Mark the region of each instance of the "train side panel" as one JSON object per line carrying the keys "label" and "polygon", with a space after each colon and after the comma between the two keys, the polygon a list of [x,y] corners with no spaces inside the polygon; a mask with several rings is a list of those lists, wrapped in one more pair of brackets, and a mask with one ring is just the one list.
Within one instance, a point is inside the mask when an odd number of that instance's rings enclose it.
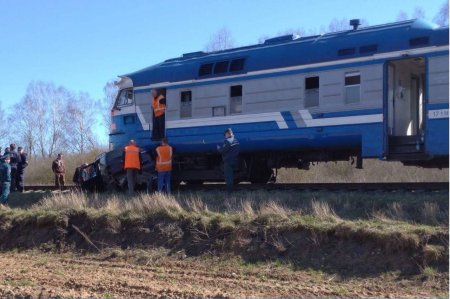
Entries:
{"label": "train side panel", "polygon": [[[167,89],[167,134],[180,152],[213,152],[216,144],[221,142],[223,129],[231,126],[241,139],[243,150],[252,151],[319,149],[342,147],[361,149],[364,156],[377,157],[381,156],[382,130],[381,119],[373,116],[382,114],[382,64],[376,64],[356,67],[337,68],[319,72],[310,72],[306,70],[302,73],[286,76],[278,76],[274,74],[265,78],[229,82],[220,84],[194,85],[188,87]],[[151,130],[151,98],[149,89],[137,90],[135,97],[137,114],[143,130]],[[361,76],[361,94],[360,101],[355,103],[345,103],[345,74],[359,72]],[[305,108],[305,77],[320,76],[319,101],[317,106]],[[230,86],[242,85],[243,91],[242,113],[230,116]],[[192,91],[192,118],[180,119],[180,96],[182,91]],[[225,106],[226,116],[213,116],[213,107]],[[367,115],[376,121],[362,122],[357,121]],[[147,131],[148,139],[151,131]]]}
{"label": "train side panel", "polygon": [[428,95],[426,137],[426,149],[429,155],[434,156],[448,156],[449,148],[449,116],[448,112],[449,104],[449,54],[442,56],[430,57],[428,60],[428,84],[429,88]]}

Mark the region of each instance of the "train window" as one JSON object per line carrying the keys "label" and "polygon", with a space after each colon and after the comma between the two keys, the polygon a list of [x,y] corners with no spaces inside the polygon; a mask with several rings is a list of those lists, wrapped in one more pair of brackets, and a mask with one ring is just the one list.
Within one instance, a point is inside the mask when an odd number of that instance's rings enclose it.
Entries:
{"label": "train window", "polygon": [[352,72],[350,73],[346,73],[345,76],[345,102],[348,103],[355,103],[360,102],[361,93],[360,82],[360,73],[358,72]]}
{"label": "train window", "polygon": [[226,114],[226,107],[224,106],[217,106],[212,108],[212,113],[214,117],[219,116],[225,116]]}
{"label": "train window", "polygon": [[236,59],[231,61],[229,69],[230,72],[233,72],[242,71],[244,68],[245,59],[243,58],[239,59]]}
{"label": "train window", "polygon": [[313,76],[315,77],[309,77],[305,78],[305,97],[304,106],[305,108],[319,106],[319,85],[320,81],[318,76]]}
{"label": "train window", "polygon": [[343,56],[354,55],[355,53],[355,48],[346,48],[342,49],[339,49],[338,52],[338,56]]}
{"label": "train window", "polygon": [[419,37],[410,39],[409,42],[410,47],[416,47],[426,45],[430,44],[429,43],[429,37],[425,36],[423,37]]}
{"label": "train window", "polygon": [[242,85],[236,85],[230,87],[230,114],[237,114],[242,113]]}
{"label": "train window", "polygon": [[192,117],[192,92],[190,91],[182,91],[180,95],[180,118],[188,118]]}
{"label": "train window", "polygon": [[202,76],[212,75],[213,63],[206,63],[201,65],[199,70],[199,74],[200,78]]}
{"label": "train window", "polygon": [[360,54],[369,54],[374,53],[378,51],[378,45],[374,44],[370,45],[361,46],[359,49]]}
{"label": "train window", "polygon": [[226,73],[228,70],[229,61],[222,61],[220,62],[216,62],[214,68],[214,74],[217,74]]}
{"label": "train window", "polygon": [[133,104],[133,90],[131,89],[123,89],[125,90],[121,90],[117,99],[116,103],[116,107],[124,106]]}
{"label": "train window", "polygon": [[135,123],[135,119],[134,115],[126,115],[128,116],[124,116],[123,119],[125,125],[129,124],[133,124]]}

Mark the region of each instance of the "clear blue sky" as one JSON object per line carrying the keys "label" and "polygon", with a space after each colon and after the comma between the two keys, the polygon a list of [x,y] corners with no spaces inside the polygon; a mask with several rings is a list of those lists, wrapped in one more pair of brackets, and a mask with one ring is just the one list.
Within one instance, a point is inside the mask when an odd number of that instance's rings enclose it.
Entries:
{"label": "clear blue sky", "polygon": [[97,99],[102,97],[105,82],[115,77],[191,51],[202,50],[213,32],[225,26],[230,30],[237,45],[255,44],[261,36],[273,35],[291,28],[315,29],[326,25],[334,18],[364,18],[372,25],[394,21],[401,9],[410,15],[418,5],[425,10],[427,19],[432,19],[442,4],[444,0],[327,0],[284,0],[280,1],[256,0],[201,1],[163,0],[154,1],[90,0],[66,1],[48,0],[31,1],[19,0],[0,0],[0,9],[2,13],[0,20],[0,99],[3,108],[11,106],[23,96],[27,85],[32,80],[51,81],[77,91],[85,91]]}

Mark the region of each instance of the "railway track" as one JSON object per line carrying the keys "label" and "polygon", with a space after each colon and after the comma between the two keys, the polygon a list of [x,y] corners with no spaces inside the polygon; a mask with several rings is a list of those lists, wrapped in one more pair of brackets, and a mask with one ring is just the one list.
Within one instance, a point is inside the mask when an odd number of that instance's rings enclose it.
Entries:
{"label": "railway track", "polygon": [[[384,191],[388,192],[401,191],[415,192],[424,191],[434,191],[449,192],[449,182],[406,182],[391,182],[389,183],[283,183],[261,184],[240,184],[236,185],[235,190],[240,191],[284,191],[344,191],[348,192],[357,191]],[[219,183],[207,183],[209,184],[197,185],[188,185],[182,184],[173,188],[174,190],[185,191],[211,191],[224,190],[226,185]],[[54,191],[59,189],[54,186],[48,185],[31,185],[25,187],[25,190],[30,191]],[[65,187],[65,190],[78,190],[77,186],[70,185]]]}

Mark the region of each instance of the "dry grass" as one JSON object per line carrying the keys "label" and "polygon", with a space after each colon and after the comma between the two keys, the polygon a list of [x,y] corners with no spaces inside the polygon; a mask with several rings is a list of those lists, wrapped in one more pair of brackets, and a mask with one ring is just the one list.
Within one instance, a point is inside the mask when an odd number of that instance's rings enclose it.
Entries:
{"label": "dry grass", "polygon": [[428,169],[410,166],[404,166],[399,162],[389,162],[372,159],[368,159],[364,161],[364,170],[357,169],[348,162],[336,162],[320,163],[310,168],[310,170],[286,169],[281,169],[276,182],[285,183],[297,183],[301,182],[305,183],[322,182],[449,182],[449,174],[448,169]]}
{"label": "dry grass", "polygon": [[336,222],[342,221],[342,219],[338,216],[336,214],[332,208],[330,208],[329,204],[326,202],[322,201],[312,200],[311,203],[311,214],[315,216],[319,219],[324,220]]}
{"label": "dry grass", "polygon": [[253,221],[259,218],[288,221],[308,221],[333,224],[337,224],[345,222],[350,223],[360,221],[373,221],[381,225],[386,225],[396,229],[400,226],[428,225],[441,227],[448,225],[448,209],[442,208],[446,195],[439,195],[439,199],[423,197],[419,199],[405,198],[401,195],[394,196],[394,200],[387,198],[360,197],[352,198],[349,194],[333,197],[329,195],[325,197],[318,194],[302,195],[309,198],[300,197],[296,192],[265,193],[257,192],[239,193],[232,197],[213,192],[207,193],[190,193],[168,196],[161,194],[140,194],[134,197],[129,197],[122,194],[100,194],[70,192],[66,193],[54,193],[45,197],[39,202],[32,206],[31,210],[50,211],[73,210],[88,210],[98,213],[106,213],[116,215],[126,215],[136,217],[145,217],[157,214],[162,214],[177,218],[195,216],[193,217],[220,218],[226,222],[235,221],[242,222]]}
{"label": "dry grass", "polygon": [[422,216],[424,220],[424,223],[434,225],[438,223],[438,216],[440,212],[439,209],[438,205],[435,203],[425,202],[424,205],[422,212]]}
{"label": "dry grass", "polygon": [[[274,215],[284,219],[288,219],[291,214],[293,213],[293,211],[288,209],[289,208],[284,207],[280,204],[273,201],[268,201],[270,202],[264,202],[259,209],[258,214],[258,215],[263,216],[274,216]],[[297,211],[298,214],[302,213],[299,211]],[[251,215],[246,215],[249,216]]]}
{"label": "dry grass", "polygon": [[132,212],[139,215],[151,215],[161,211],[170,212],[182,212],[183,209],[179,202],[172,196],[168,196],[158,193],[150,195],[146,194],[141,194],[132,198],[119,194],[110,195],[106,196],[101,194],[96,193],[92,194],[88,193],[68,192],[70,193],[56,193],[44,198],[40,203],[34,206],[35,209],[43,208],[50,210],[62,210],[69,209],[82,210],[89,209],[102,210],[108,213],[117,214],[128,212]]}
{"label": "dry grass", "polygon": [[[45,185],[54,183],[54,179],[51,167],[53,160],[57,157],[53,157],[49,158],[33,158],[29,159],[29,164],[25,171],[25,178],[26,184],[33,185]],[[66,168],[66,183],[72,184],[72,180],[76,167],[77,167],[84,163],[89,163],[93,162],[98,155],[105,151],[102,149],[95,149],[83,155],[79,154],[68,154],[64,155],[64,159]]]}

